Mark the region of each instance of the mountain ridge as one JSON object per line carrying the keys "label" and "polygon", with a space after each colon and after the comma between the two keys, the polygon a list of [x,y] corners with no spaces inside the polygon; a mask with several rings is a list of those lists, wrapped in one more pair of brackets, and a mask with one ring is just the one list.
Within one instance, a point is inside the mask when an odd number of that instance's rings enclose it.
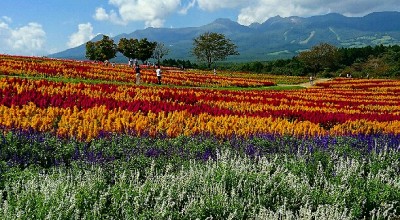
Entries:
{"label": "mountain ridge", "polygon": [[[248,26],[245,26],[226,18],[220,18],[211,23],[196,27],[172,28],[148,28],[134,31],[130,33],[123,33],[112,38],[117,43],[122,37],[131,38],[146,38],[151,41],[161,42],[170,48],[170,52],[166,58],[189,60],[194,60],[194,58],[190,53],[194,38],[205,32],[215,32],[223,34],[238,46],[239,56],[235,56],[229,57],[229,61],[258,61],[293,57],[299,52],[310,48],[315,45],[323,42],[332,44],[338,47],[358,47],[380,45],[380,44],[387,45],[400,44],[400,12],[391,11],[393,12],[374,12],[362,17],[347,17],[337,13],[333,13],[308,17],[300,17],[296,16],[286,17],[274,16],[262,23],[255,23]],[[85,43],[77,47],[69,49],[61,52],[49,55],[50,57],[61,58],[85,59]],[[98,40],[100,36],[96,36],[92,41]],[[124,59],[120,54],[117,59]]]}

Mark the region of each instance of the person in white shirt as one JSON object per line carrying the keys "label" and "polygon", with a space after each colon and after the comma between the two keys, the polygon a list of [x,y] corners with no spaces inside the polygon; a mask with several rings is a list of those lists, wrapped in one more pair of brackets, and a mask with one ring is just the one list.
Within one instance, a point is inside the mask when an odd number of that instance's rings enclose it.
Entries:
{"label": "person in white shirt", "polygon": [[162,74],[162,70],[161,70],[159,65],[158,64],[156,71],[157,78],[158,80],[158,84],[161,85],[161,79],[162,75],[160,74]]}

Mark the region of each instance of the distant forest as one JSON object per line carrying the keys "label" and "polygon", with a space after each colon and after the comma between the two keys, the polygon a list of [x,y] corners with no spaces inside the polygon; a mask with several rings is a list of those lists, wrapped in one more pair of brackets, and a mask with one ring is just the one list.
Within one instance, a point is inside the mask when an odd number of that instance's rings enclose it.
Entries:
{"label": "distant forest", "polygon": [[[332,48],[333,46],[326,44],[321,44],[308,51],[306,56],[313,56],[314,60],[308,62],[304,59],[303,52],[296,56],[290,59],[281,59],[270,61],[261,61],[241,63],[226,62],[218,62],[215,66],[218,70],[237,71],[282,75],[302,76],[315,75],[326,77],[343,76],[350,74],[354,77],[361,78],[400,78],[400,45],[395,45],[387,46],[381,45],[372,47],[370,46],[359,48],[335,48],[335,54],[328,57],[324,57],[327,53],[324,48],[328,47]],[[182,60],[167,59],[162,61],[162,65],[189,68],[205,69],[207,65],[194,63]]]}

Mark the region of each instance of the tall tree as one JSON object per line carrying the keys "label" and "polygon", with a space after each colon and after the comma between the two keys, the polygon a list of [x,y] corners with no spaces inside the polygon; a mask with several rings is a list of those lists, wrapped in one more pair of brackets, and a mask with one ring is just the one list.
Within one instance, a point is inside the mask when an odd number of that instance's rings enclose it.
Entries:
{"label": "tall tree", "polygon": [[196,56],[198,60],[203,61],[207,63],[209,69],[213,63],[220,60],[225,60],[227,56],[232,55],[240,55],[237,51],[237,46],[231,42],[231,40],[226,38],[225,35],[211,32],[207,32],[194,39],[192,52],[194,56]]}
{"label": "tall tree", "polygon": [[123,55],[129,59],[132,59],[137,58],[137,51],[138,43],[139,43],[138,39],[133,39],[121,38],[119,42],[117,47],[118,51],[122,53]]}
{"label": "tall tree", "polygon": [[151,42],[146,39],[148,38],[144,38],[140,40],[139,41],[137,47],[137,58],[143,62],[143,63],[152,57],[154,50],[157,44],[156,42]]}
{"label": "tall tree", "polygon": [[162,43],[157,43],[153,53],[153,56],[152,57],[157,60],[157,64],[159,65],[160,64],[160,60],[166,55],[169,53],[169,49],[165,47],[166,46]]}
{"label": "tall tree", "polygon": [[87,42],[86,45],[86,58],[91,59],[89,60],[103,61],[111,59],[115,57],[116,55],[117,49],[115,44],[112,38],[111,40],[108,36],[104,35],[103,36],[102,40],[94,42]]}
{"label": "tall tree", "polygon": [[96,46],[94,42],[89,41],[89,42],[86,43],[86,53],[85,57],[90,60],[97,60]]}
{"label": "tall tree", "polygon": [[312,49],[308,51],[304,51],[300,53],[299,52],[298,59],[302,62],[303,62],[306,67],[311,70],[314,74],[326,68],[328,68],[332,69],[336,66],[338,65],[339,59],[339,54],[338,49],[334,46],[326,43],[322,43],[318,45],[313,47],[312,48]]}

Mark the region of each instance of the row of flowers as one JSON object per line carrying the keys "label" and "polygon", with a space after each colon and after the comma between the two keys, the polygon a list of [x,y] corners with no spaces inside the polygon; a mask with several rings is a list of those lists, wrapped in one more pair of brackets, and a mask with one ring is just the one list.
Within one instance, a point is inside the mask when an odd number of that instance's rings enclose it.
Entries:
{"label": "row of flowers", "polygon": [[400,130],[400,98],[390,90],[350,90],[346,88],[326,89],[313,89],[294,91],[232,91],[197,89],[190,88],[186,89],[151,87],[134,87],[126,85],[94,84],[54,82],[45,80],[31,80],[16,78],[1,78],[0,83],[0,124],[9,128],[31,128],[42,131],[52,131],[62,136],[75,137],[88,140],[95,137],[101,132],[132,132],[140,134],[147,133],[152,134],[165,133],[170,136],[183,134],[210,133],[222,136],[234,134],[247,136],[256,133],[270,133],[300,135],[352,134],[391,133],[398,134]]}
{"label": "row of flowers", "polygon": [[134,112],[118,109],[109,110],[104,105],[83,110],[76,108],[67,108],[51,107],[44,109],[39,108],[32,103],[19,107],[12,107],[0,106],[0,125],[9,128],[33,129],[42,132],[53,132],[62,137],[75,137],[81,140],[89,141],[96,137],[103,132],[127,133],[140,135],[147,134],[154,136],[160,134],[165,134],[172,138],[181,135],[194,135],[203,133],[207,133],[222,137],[227,137],[234,135],[247,137],[251,135],[263,133],[282,135],[290,135],[302,137],[307,136],[372,134],[380,133],[400,134],[400,121],[391,121],[383,122],[363,120],[355,120],[335,125],[329,130],[309,121],[291,121],[283,118],[263,117],[245,117],[234,115],[213,116],[206,113],[196,115],[189,113],[186,110],[169,112],[162,111],[157,113],[149,112],[145,114],[141,112]]}
{"label": "row of flowers", "polygon": [[268,80],[274,82],[278,84],[288,84],[290,85],[304,83],[309,81],[309,77],[303,76],[290,76],[282,75],[262,74],[255,73],[241,72],[237,72],[219,71],[218,74],[228,77],[245,78],[256,80]]}
{"label": "row of flowers", "polygon": [[40,108],[44,108],[48,106],[70,108],[76,106],[79,110],[103,105],[109,109],[119,108],[135,112],[140,110],[145,113],[149,112],[185,110],[193,114],[207,113],[213,115],[241,115],[257,117],[284,117],[290,119],[306,120],[316,123],[342,123],[348,120],[364,119],[382,121],[400,120],[400,98],[394,94],[378,92],[368,94],[353,92],[353,96],[348,96],[346,90],[342,94],[333,91],[320,89],[308,90],[307,95],[302,91],[284,91],[274,92],[252,91],[230,91],[195,89],[160,88],[154,87],[136,87],[101,84],[77,84],[58,82],[59,83],[43,80],[31,80],[15,78],[5,78],[0,81],[0,104],[7,106],[21,106],[32,102]]}
{"label": "row of flowers", "polygon": [[383,91],[390,92],[394,94],[398,94],[400,91],[400,82],[399,80],[377,79],[352,79],[342,78],[338,78],[334,81],[321,83],[318,83],[318,86],[320,86],[324,88],[337,88],[344,89],[346,88],[350,90],[357,90],[378,91]]}
{"label": "row of flowers", "polygon": [[[26,57],[16,57],[4,55],[0,55],[0,73],[3,75],[24,75],[29,76],[52,77],[75,78],[79,79],[98,80],[131,83],[135,83],[136,77],[134,69],[126,65],[119,64],[114,66],[91,62],[75,61],[59,60],[42,58]],[[199,71],[184,71],[171,68],[163,67],[163,83],[170,85],[185,86],[208,87],[252,87],[271,86],[276,84],[270,79],[251,78],[244,76],[231,77],[222,75],[216,75]],[[142,65],[141,78],[142,82],[148,84],[153,83],[157,83],[157,79],[154,68]]]}

